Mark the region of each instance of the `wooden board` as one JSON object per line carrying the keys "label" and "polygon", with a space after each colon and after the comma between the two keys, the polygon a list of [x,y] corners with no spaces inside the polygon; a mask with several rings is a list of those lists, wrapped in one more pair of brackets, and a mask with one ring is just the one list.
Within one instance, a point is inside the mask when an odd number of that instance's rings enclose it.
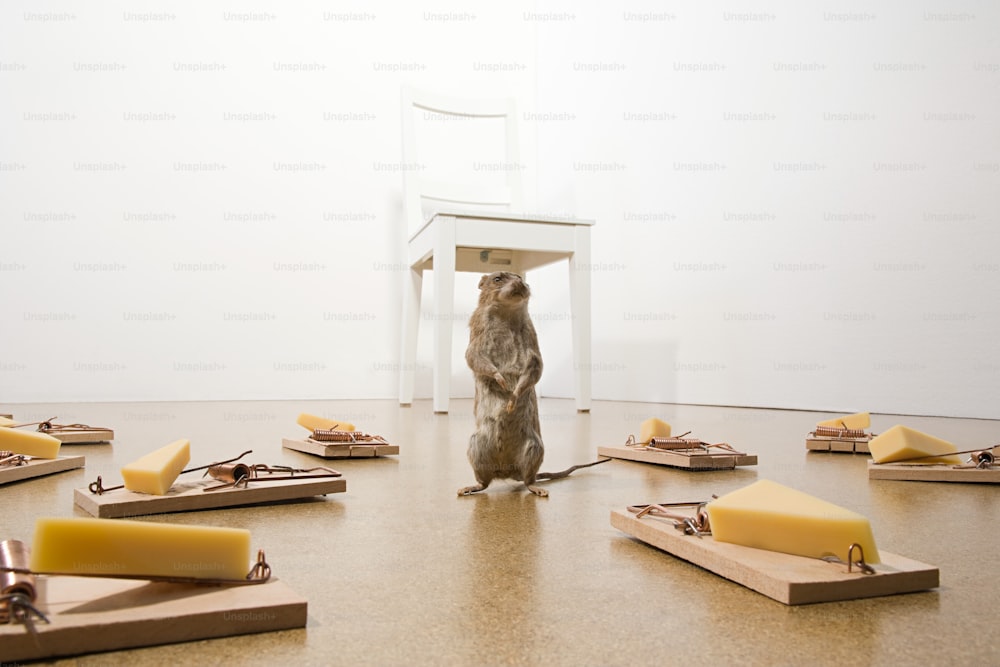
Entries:
{"label": "wooden board", "polygon": [[951,465],[945,464],[922,464],[888,463],[880,464],[870,461],[868,465],[868,471],[869,479],[909,481],[986,483],[1000,483],[1000,468],[996,467],[986,469],[968,468],[955,468]]}
{"label": "wooden board", "polygon": [[926,590],[939,586],[939,572],[936,567],[879,550],[882,563],[874,566],[877,574],[869,575],[858,572],[847,573],[846,565],[715,541],[711,536],[698,537],[681,533],[668,521],[652,517],[637,518],[626,510],[612,510],[611,525],[642,541],[787,605],[794,605],[874,597]]}
{"label": "wooden board", "polygon": [[343,477],[310,479],[304,478],[294,480],[250,483],[247,488],[234,488],[205,492],[204,487],[220,484],[216,479],[204,478],[189,482],[175,482],[166,495],[160,496],[133,492],[126,489],[118,489],[99,495],[91,493],[88,488],[74,490],[74,503],[90,515],[100,518],[120,518],[134,516],[221,508],[300,499],[346,491],[346,481]]}
{"label": "wooden board", "polygon": [[311,440],[304,440],[288,438],[282,438],[282,446],[285,448],[326,458],[368,458],[389,455],[399,455],[399,445],[384,444],[354,443],[324,443]]}
{"label": "wooden board", "polygon": [[50,431],[46,433],[59,440],[64,444],[99,444],[110,443],[114,438],[114,434],[113,430],[107,429],[94,429],[90,430]]}
{"label": "wooden board", "polygon": [[33,459],[20,466],[0,466],[0,485],[13,482],[84,467],[85,463],[85,456],[63,456],[55,459]]}
{"label": "wooden board", "polygon": [[622,445],[620,446],[598,446],[598,455],[607,457],[623,459],[640,462],[649,463],[693,470],[709,470],[732,469],[738,466],[757,465],[757,455],[735,455],[731,453],[712,453],[687,455],[667,450],[661,450],[653,448],[639,448]]}
{"label": "wooden board", "polygon": [[34,621],[35,636],[22,624],[0,624],[0,655],[5,662],[61,657],[303,627],[307,620],[307,601],[293,592],[282,582],[274,578],[263,584],[232,586],[197,585],[100,578],[51,576],[38,578],[38,587],[45,590],[39,593],[38,605],[51,623]]}
{"label": "wooden board", "polygon": [[870,454],[869,445],[870,439],[845,439],[817,436],[811,436],[806,438],[806,449],[812,451],[822,451]]}

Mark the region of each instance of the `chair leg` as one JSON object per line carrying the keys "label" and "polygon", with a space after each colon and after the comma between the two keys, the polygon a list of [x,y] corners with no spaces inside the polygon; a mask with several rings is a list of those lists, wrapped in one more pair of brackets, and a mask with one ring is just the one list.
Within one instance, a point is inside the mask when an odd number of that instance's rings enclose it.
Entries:
{"label": "chair leg", "polygon": [[579,412],[589,412],[591,405],[591,377],[592,372],[591,355],[591,269],[589,228],[576,228],[575,251],[569,262],[569,279],[572,331],[576,405]]}
{"label": "chair leg", "polygon": [[404,284],[402,327],[399,379],[399,401],[401,405],[410,405],[413,399],[417,345],[419,326],[420,308],[423,279],[422,271],[411,267],[406,276]]}
{"label": "chair leg", "polygon": [[441,216],[437,220],[437,231],[433,259],[434,311],[434,354],[433,381],[433,408],[435,413],[447,413],[449,406],[451,379],[451,355],[454,312],[454,292],[456,267],[455,222],[453,218]]}

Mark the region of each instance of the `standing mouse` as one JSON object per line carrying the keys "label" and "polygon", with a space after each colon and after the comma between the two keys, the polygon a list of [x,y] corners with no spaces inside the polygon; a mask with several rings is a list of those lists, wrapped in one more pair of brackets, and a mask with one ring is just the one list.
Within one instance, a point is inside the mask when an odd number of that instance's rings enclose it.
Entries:
{"label": "standing mouse", "polygon": [[541,376],[543,366],[536,333],[528,312],[530,289],[519,275],[502,271],[484,275],[479,281],[479,303],[469,320],[470,340],[466,352],[466,360],[475,377],[474,411],[477,429],[470,438],[468,456],[478,484],[460,489],[458,495],[468,495],[485,489],[493,479],[512,479],[522,481],[533,494],[543,497],[549,493],[535,484],[536,480],[565,477],[578,468],[602,463],[608,459],[573,467],[558,473],[538,473],[544,455],[535,386]]}

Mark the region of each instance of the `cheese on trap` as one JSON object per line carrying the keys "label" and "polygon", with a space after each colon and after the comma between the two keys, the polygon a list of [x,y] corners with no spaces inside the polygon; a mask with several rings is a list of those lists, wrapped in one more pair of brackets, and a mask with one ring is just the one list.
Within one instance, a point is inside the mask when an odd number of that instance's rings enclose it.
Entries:
{"label": "cheese on trap", "polygon": [[952,453],[957,452],[957,447],[952,443],[902,425],[896,425],[869,441],[869,450],[875,463],[888,463],[918,457],[930,456],[934,458],[924,458],[906,463],[923,464],[945,463],[950,464],[962,464],[961,457]]}
{"label": "cheese on trap", "polygon": [[29,568],[34,572],[94,575],[189,577],[204,579],[243,579],[250,570],[250,532],[244,529],[156,523],[130,520],[90,518],[38,518],[36,522]]}
{"label": "cheese on trap", "polygon": [[870,427],[870,414],[866,411],[817,422],[817,426],[824,427],[855,430],[862,430]]}
{"label": "cheese on trap", "polygon": [[354,425],[345,421],[341,421],[329,419],[306,413],[301,413],[297,419],[297,423],[310,431],[315,431],[316,429],[346,431],[356,431]]}
{"label": "cheese on trap", "polygon": [[126,490],[157,495],[164,495],[190,460],[190,444],[188,439],[180,439],[150,453],[123,467],[121,473]]}
{"label": "cheese on trap", "polygon": [[48,459],[54,459],[58,457],[61,441],[45,433],[8,428],[0,428],[0,450],[8,450],[16,454],[21,454],[33,457]]}
{"label": "cheese on trap", "polygon": [[650,418],[642,422],[640,429],[640,434],[637,442],[641,444],[648,444],[653,437],[669,438],[671,434],[671,424],[656,418]]}
{"label": "cheese on trap", "polygon": [[[756,548],[815,558],[834,555],[847,563],[849,546],[855,542],[862,547],[866,563],[879,563],[879,556],[868,519],[859,514],[802,492],[768,480],[760,480],[752,484],[724,495],[709,502],[706,507],[709,517],[712,535],[716,541],[733,543]],[[854,560],[860,555],[855,549]]]}

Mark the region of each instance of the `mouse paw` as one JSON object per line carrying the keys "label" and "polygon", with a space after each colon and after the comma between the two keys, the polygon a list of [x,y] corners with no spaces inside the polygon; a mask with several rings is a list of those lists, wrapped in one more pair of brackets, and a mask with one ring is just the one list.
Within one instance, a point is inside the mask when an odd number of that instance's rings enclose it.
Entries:
{"label": "mouse paw", "polygon": [[514,410],[515,405],[515,401],[513,399],[508,401],[508,403],[506,407],[506,413],[511,414]]}
{"label": "mouse paw", "polygon": [[542,497],[546,497],[549,495],[547,490],[537,486],[531,485],[527,485],[528,490],[537,496]]}
{"label": "mouse paw", "polygon": [[484,490],[485,487],[482,485],[477,484],[477,485],[465,487],[458,490],[458,496],[466,496]]}
{"label": "mouse paw", "polygon": [[495,380],[500,386],[504,391],[509,391],[509,388],[505,379],[503,375],[498,371],[493,376]]}

